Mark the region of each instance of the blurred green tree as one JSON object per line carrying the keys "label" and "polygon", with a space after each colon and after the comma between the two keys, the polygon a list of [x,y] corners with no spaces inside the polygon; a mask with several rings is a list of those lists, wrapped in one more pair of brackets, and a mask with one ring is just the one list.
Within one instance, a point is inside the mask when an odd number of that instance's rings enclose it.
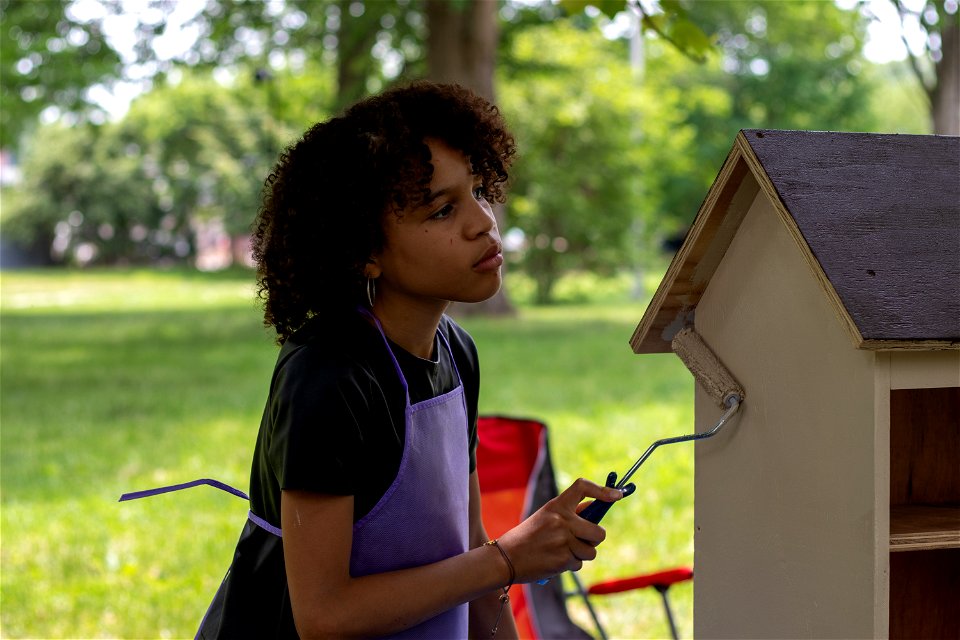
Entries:
{"label": "blurred green tree", "polygon": [[[691,4],[691,16],[708,31],[715,34],[719,51],[719,67],[724,73],[714,75],[711,84],[721,84],[733,98],[732,117],[748,126],[792,129],[855,128],[864,126],[869,89],[861,72],[864,65],[862,50],[867,21],[855,11],[844,10],[829,2],[754,2],[750,0],[728,0],[722,3],[697,0]],[[698,79],[707,80],[701,72]]]}
{"label": "blurred green tree", "polygon": [[870,96],[870,111],[876,120],[876,131],[889,133],[930,134],[932,130],[927,99],[922,90],[918,90],[913,73],[906,62],[894,60],[885,63],[866,66],[865,72],[869,82],[874,87]]}
{"label": "blurred green tree", "polygon": [[274,164],[277,152],[295,132],[272,118],[264,107],[264,97],[251,100],[255,94],[247,81],[227,89],[204,79],[188,76],[177,85],[160,87],[134,102],[128,114],[119,125],[119,137],[124,145],[137,147],[145,165],[151,169],[154,190],[160,198],[174,232],[188,235],[190,225],[213,220],[220,220],[230,234],[239,234],[247,231],[258,205],[262,181]]}
{"label": "blurred green tree", "polygon": [[692,60],[703,62],[714,47],[711,38],[690,16],[688,8],[689,1],[679,0],[660,0],[656,2],[642,3],[638,0],[559,0],[559,5],[571,15],[575,15],[592,7],[610,19],[615,19],[621,12],[634,13],[639,19],[639,23],[642,30],[663,40]]}
{"label": "blurred green tree", "polygon": [[[243,66],[261,74],[274,74],[286,67],[297,67],[306,63],[315,68],[323,66],[336,69],[333,90],[326,107],[335,112],[369,93],[378,91],[397,77],[421,76],[426,32],[422,1],[383,0],[374,2],[351,0],[291,0],[281,3],[247,2],[225,2],[213,0],[189,22],[200,34],[193,46],[183,55],[183,61],[191,65],[210,68]],[[411,73],[410,66],[418,68]]]}
{"label": "blurred green tree", "polygon": [[667,176],[662,186],[664,209],[675,216],[684,215],[690,222],[740,128],[769,128],[862,131],[876,130],[876,122],[870,107],[873,85],[863,69],[866,64],[861,52],[866,20],[855,11],[844,11],[831,2],[777,2],[757,3],[746,0],[730,0],[720,3],[701,1],[690,4],[690,15],[709,33],[715,33],[717,53],[705,64],[695,64],[677,54],[673,48],[652,40],[646,58],[646,84],[653,93],[678,92],[683,97],[713,94],[726,96],[727,105],[718,112],[715,102],[694,99],[682,106],[682,124],[691,131],[696,143],[690,146],[688,168]]}
{"label": "blurred green tree", "polygon": [[530,29],[511,37],[508,55],[522,71],[506,74],[500,79],[500,103],[516,134],[521,154],[515,168],[508,211],[508,225],[523,230],[526,242],[521,265],[536,281],[536,302],[551,302],[554,284],[563,273],[574,268],[609,271],[628,263],[634,237],[629,232],[639,208],[641,153],[638,118],[644,107],[638,83],[627,62],[624,43],[605,39],[598,31],[579,29],[566,21]]}
{"label": "blurred green tree", "polygon": [[38,116],[44,109],[53,106],[60,110],[84,113],[95,122],[102,122],[107,115],[93,103],[89,89],[99,83],[109,83],[121,76],[121,59],[108,44],[99,23],[86,23],[72,12],[69,4],[64,2],[37,2],[33,0],[0,0],[0,141],[0,148],[15,147],[25,131],[35,128]]}
{"label": "blurred green tree", "polygon": [[829,3],[763,3],[732,1],[690,3],[688,15],[706,32],[715,34],[716,45],[703,63],[659,35],[646,40],[643,70],[628,67],[626,43],[606,40],[595,27],[579,31],[567,23],[547,24],[509,35],[502,57],[509,61],[500,80],[501,102],[518,134],[523,155],[518,163],[507,224],[522,229],[528,245],[521,265],[537,282],[537,300],[549,301],[553,284],[564,272],[573,269],[605,270],[643,266],[666,239],[684,233],[740,128],[871,130],[875,121],[870,106],[872,86],[860,54],[865,18]]}
{"label": "blurred green tree", "polygon": [[[211,1],[186,27],[196,26],[196,42],[176,56],[159,59],[153,39],[164,34],[163,16],[173,5],[151,0],[136,30],[138,63],[154,65],[156,88],[139,100],[113,134],[123,148],[140,150],[167,227],[163,239],[189,233],[191,223],[219,220],[234,234],[248,225],[261,183],[284,141],[354,98],[398,79],[427,76],[466,82],[486,94],[493,93],[492,55],[497,54],[497,101],[504,107],[522,145],[510,217],[502,226],[523,228],[531,245],[524,264],[541,281],[540,298],[549,299],[553,281],[568,269],[635,267],[667,236],[678,233],[689,223],[739,127],[870,129],[870,94],[859,53],[864,18],[830,3],[685,2],[664,0],[639,18],[647,34],[644,79],[628,66],[627,42],[603,37],[597,27],[628,4],[623,0],[601,0],[602,15],[577,13],[591,1],[563,0],[562,4],[423,0],[368,2],[341,0],[291,0],[281,3]],[[47,220],[54,225],[73,209],[62,207]],[[230,81],[217,85],[205,75],[213,70]],[[113,11],[122,8],[117,0],[98,0]],[[559,20],[564,8],[575,13],[571,21]]]}
{"label": "blurred green tree", "polygon": [[88,123],[69,128],[58,124],[41,127],[29,144],[23,169],[24,181],[16,189],[4,190],[4,236],[29,250],[35,259],[48,263],[80,263],[161,258],[169,248],[171,256],[180,237],[171,234],[166,247],[148,242],[150,230],[161,230],[164,210],[153,188],[149,170],[141,161],[137,150],[121,143],[114,127],[97,127]]}
{"label": "blurred green tree", "polygon": [[930,0],[917,8],[912,8],[902,0],[891,0],[899,13],[904,32],[912,26],[926,34],[922,48],[918,51],[907,44],[908,60],[915,77],[927,97],[933,133],[944,135],[960,135],[960,14],[957,0]]}
{"label": "blurred green tree", "polygon": [[136,100],[122,122],[68,128],[56,125],[41,128],[27,149],[23,184],[8,193],[14,195],[4,216],[4,234],[28,247],[54,247],[50,257],[55,262],[104,263],[166,259],[184,261],[195,256],[198,231],[212,224],[226,237],[246,234],[259,204],[262,177],[267,175],[279,150],[294,133],[271,118],[262,104],[268,99],[251,86],[239,85],[229,89],[189,75],[176,85],[160,87]]}

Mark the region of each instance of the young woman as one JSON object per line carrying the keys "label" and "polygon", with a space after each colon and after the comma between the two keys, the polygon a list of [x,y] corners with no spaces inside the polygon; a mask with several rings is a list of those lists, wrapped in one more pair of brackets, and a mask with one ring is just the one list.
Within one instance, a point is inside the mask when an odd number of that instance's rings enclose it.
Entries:
{"label": "young woman", "polygon": [[250,484],[250,518],[242,532],[232,565],[201,626],[199,637],[289,638],[398,636],[422,638],[509,637],[516,634],[505,595],[512,584],[548,578],[594,558],[604,529],[577,516],[578,505],[587,497],[616,501],[621,493],[581,479],[531,517],[496,541],[488,541],[481,519],[475,456],[479,371],[476,349],[468,334],[444,314],[450,302],[479,302],[495,294],[501,283],[501,242],[489,202],[501,200],[515,146],[496,108],[461,87],[419,83],[372,97],[310,130],[282,155],[267,184],[253,239],[266,324],[275,328],[281,346],[256,446]]}

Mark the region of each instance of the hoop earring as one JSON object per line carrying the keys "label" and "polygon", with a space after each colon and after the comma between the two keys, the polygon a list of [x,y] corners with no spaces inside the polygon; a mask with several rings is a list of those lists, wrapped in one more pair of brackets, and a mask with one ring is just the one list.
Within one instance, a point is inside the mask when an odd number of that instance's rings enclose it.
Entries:
{"label": "hoop earring", "polygon": [[375,279],[368,277],[366,283],[366,293],[369,306],[372,309],[374,305],[374,301],[376,296],[376,292]]}

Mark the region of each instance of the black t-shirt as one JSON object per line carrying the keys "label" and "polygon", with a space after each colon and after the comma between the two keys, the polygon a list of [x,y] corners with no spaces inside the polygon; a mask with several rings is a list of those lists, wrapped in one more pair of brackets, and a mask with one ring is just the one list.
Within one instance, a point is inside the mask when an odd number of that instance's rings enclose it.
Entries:
{"label": "black t-shirt", "polygon": [[[339,495],[354,495],[356,521],[367,513],[395,479],[403,451],[405,395],[399,378],[379,331],[359,314],[333,320],[315,318],[286,341],[279,354],[261,424],[251,475],[251,509],[269,522],[279,527],[281,488]],[[439,337],[435,338],[434,361],[422,360],[391,343],[391,348],[404,373],[413,405],[456,388],[458,369],[462,379],[467,406],[471,472],[475,467],[476,428],[479,376],[476,347],[468,334],[445,315],[438,330],[448,339],[457,369],[450,364],[450,354]]]}
{"label": "black t-shirt", "polygon": [[[403,453],[406,400],[399,377],[378,329],[357,312],[340,317],[316,317],[288,339],[280,350],[261,424],[251,471],[250,509],[275,527],[280,527],[280,494],[282,489],[304,490],[328,494],[354,496],[354,522],[368,513],[395,479]],[[231,567],[201,628],[201,638],[244,636],[296,637],[289,600],[280,539],[248,521],[242,531]],[[475,468],[476,429],[479,388],[479,369],[475,345],[468,334],[445,315],[438,330],[448,339],[454,362],[439,335],[434,342],[434,361],[423,360],[390,343],[407,382],[412,404],[446,393],[457,387],[457,370],[464,385],[471,473]]]}

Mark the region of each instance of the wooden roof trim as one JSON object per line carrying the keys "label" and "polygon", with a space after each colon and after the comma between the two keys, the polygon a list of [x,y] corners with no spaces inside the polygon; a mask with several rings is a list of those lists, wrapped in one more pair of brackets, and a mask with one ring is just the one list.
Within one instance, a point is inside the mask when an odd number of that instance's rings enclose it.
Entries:
{"label": "wooden roof trim", "polygon": [[892,340],[864,339],[859,348],[866,350],[877,351],[927,351],[956,350],[960,349],[960,343],[950,340]]}
{"label": "wooden roof trim", "polygon": [[855,348],[865,348],[865,341],[854,320],[805,239],[796,222],[783,202],[779,193],[751,147],[742,129],[735,138],[735,146],[739,147],[744,158],[758,182],[761,190],[765,193],[772,204],[780,219],[800,250],[803,257],[827,298],[838,319],[847,331]]}
{"label": "wooden roof trim", "polygon": [[864,342],[861,334],[810,248],[744,135],[741,131],[701,206],[683,243],[675,256],[630,340],[633,353],[670,353],[670,343],[674,335],[685,326],[693,323],[695,308],[726,251],[757,192],[762,190],[772,202],[779,217],[794,240],[856,348],[926,348],[920,343],[909,342],[902,345],[878,347]]}
{"label": "wooden roof trim", "polygon": [[741,219],[727,220],[725,215],[714,215],[715,210],[729,211],[735,200],[738,205],[749,205],[757,191],[756,181],[751,178],[751,169],[743,158],[741,147],[735,144],[728,155],[700,208],[683,243],[671,262],[666,273],[629,342],[634,353],[669,353],[673,336],[686,325],[692,324],[695,307],[725,252]]}

